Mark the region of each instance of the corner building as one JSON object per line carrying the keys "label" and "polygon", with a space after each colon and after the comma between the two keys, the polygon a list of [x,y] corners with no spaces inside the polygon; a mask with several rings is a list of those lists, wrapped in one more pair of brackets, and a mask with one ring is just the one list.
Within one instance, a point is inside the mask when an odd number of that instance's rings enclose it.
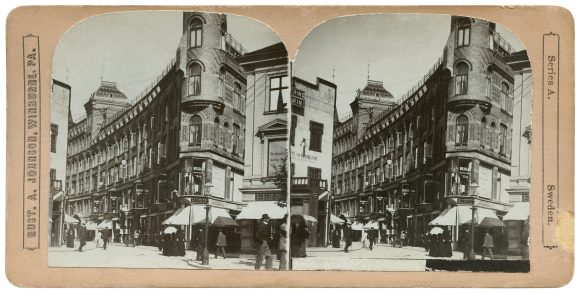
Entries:
{"label": "corner building", "polygon": [[386,216],[379,220],[381,241],[385,242],[405,231],[410,245],[423,245],[422,236],[432,228],[428,224],[445,226],[450,229],[456,247],[471,222],[472,207],[476,210],[477,223],[475,248],[480,248],[484,233],[489,227],[493,230],[497,248],[506,248],[506,240],[500,229],[485,226],[479,220],[490,218],[495,225],[509,209],[509,197],[506,191],[510,183],[512,113],[514,73],[502,59],[511,54],[512,48],[495,30],[495,24],[484,20],[452,16],[449,38],[441,56],[425,76],[396,102],[374,81],[370,81],[363,91],[358,93],[352,105],[352,118],[337,123],[334,137],[332,190],[333,194],[333,213],[362,218],[378,213]]}
{"label": "corner building", "polygon": [[[245,53],[245,49],[227,33],[226,15],[185,11],[183,15],[183,34],[176,52],[176,56],[151,86],[131,103],[113,82],[103,81],[85,105],[86,117],[72,125],[69,131],[69,146],[67,162],[67,189],[69,198],[66,204],[68,214],[76,214],[88,221],[90,225],[108,223],[112,228],[114,242],[122,241],[124,235],[139,231],[144,244],[153,244],[162,227],[162,222],[184,205],[184,196],[197,206],[206,206],[196,201],[196,196],[210,197],[221,203],[221,209],[233,216],[240,212],[242,198],[240,190],[243,176],[246,74],[236,60]],[[229,239],[229,252],[239,249],[239,238],[233,230]]]}

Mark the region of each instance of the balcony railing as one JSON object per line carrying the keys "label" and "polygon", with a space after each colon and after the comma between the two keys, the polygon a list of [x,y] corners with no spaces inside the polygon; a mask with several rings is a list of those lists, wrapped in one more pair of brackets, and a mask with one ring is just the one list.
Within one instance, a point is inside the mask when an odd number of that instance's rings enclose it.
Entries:
{"label": "balcony railing", "polygon": [[306,188],[314,190],[316,189],[321,190],[326,190],[327,188],[327,180],[305,177],[296,177],[292,178],[292,187],[295,188]]}
{"label": "balcony railing", "polygon": [[224,44],[222,44],[222,49],[227,52],[237,57],[239,57],[247,53],[247,50],[236,40],[228,33],[224,31],[222,31]]}

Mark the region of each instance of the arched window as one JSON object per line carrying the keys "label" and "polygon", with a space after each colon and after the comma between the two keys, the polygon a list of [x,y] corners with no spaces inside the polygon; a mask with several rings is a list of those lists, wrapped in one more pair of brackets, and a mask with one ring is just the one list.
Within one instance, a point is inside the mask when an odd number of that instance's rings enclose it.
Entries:
{"label": "arched window", "polygon": [[189,145],[198,146],[202,145],[201,144],[202,121],[200,117],[196,115],[191,118],[189,122]]}
{"label": "arched window", "polygon": [[463,94],[467,94],[468,86],[468,73],[469,69],[468,65],[464,62],[460,62],[456,65],[455,72],[456,70],[455,81],[455,93],[456,95]]}
{"label": "arched window", "polygon": [[497,150],[496,143],[497,145],[497,136],[495,130],[496,132],[496,126],[495,122],[492,122],[490,125],[489,137],[489,141],[491,149],[493,149]]}
{"label": "arched window", "polygon": [[470,41],[470,26],[471,24],[469,18],[464,18],[458,22],[457,35],[457,47],[465,46],[469,45]]}
{"label": "arched window", "polygon": [[503,155],[507,154],[506,153],[507,147],[507,134],[508,136],[507,126],[503,124],[500,124],[499,144],[499,153]]}
{"label": "arched window", "polygon": [[200,64],[196,63],[192,63],[188,68],[188,95],[200,95],[201,91],[201,73],[202,69]]}
{"label": "arched window", "polygon": [[190,37],[189,41],[190,47],[201,47],[202,45],[202,32],[203,26],[202,21],[198,18],[194,18],[190,23],[189,29],[190,31]]}
{"label": "arched window", "polygon": [[232,151],[233,153],[237,153],[242,150],[238,150],[238,145],[241,138],[240,137],[240,126],[234,123],[233,126],[233,142]]}
{"label": "arched window", "polygon": [[461,146],[467,146],[468,138],[468,123],[469,125],[468,118],[464,115],[462,115],[457,118],[456,123],[456,137],[455,144]]}

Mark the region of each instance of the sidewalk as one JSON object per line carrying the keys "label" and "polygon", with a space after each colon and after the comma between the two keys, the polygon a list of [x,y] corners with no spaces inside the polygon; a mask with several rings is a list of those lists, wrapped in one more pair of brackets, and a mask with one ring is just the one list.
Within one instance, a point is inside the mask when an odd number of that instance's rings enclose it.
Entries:
{"label": "sidewalk", "polygon": [[[215,259],[213,253],[210,254],[209,266],[202,265],[200,261],[195,261],[196,253],[186,249],[186,256],[163,256],[156,247],[146,246],[127,247],[123,244],[117,243],[108,244],[107,250],[100,248],[96,248],[96,242],[92,241],[87,243],[82,252],[78,252],[78,241],[75,248],[59,247],[49,247],[48,252],[48,265],[52,267],[109,267],[132,268],[160,268],[183,269],[239,269],[254,270],[255,260],[255,255],[249,254],[241,254],[239,258]],[[273,266],[274,269],[278,269],[279,265],[278,261],[274,259]],[[265,269],[264,264],[261,269]]]}

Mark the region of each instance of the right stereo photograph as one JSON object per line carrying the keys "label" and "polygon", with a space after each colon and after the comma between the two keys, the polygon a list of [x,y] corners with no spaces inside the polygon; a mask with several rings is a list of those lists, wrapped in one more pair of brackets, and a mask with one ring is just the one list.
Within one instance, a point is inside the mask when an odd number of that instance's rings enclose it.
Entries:
{"label": "right stereo photograph", "polygon": [[298,270],[391,271],[466,271],[529,272],[530,167],[532,100],[532,72],[526,49],[517,37],[500,24],[466,16],[424,14],[374,14],[340,17],[320,24],[308,34],[302,42],[291,68],[290,180],[290,268]]}

